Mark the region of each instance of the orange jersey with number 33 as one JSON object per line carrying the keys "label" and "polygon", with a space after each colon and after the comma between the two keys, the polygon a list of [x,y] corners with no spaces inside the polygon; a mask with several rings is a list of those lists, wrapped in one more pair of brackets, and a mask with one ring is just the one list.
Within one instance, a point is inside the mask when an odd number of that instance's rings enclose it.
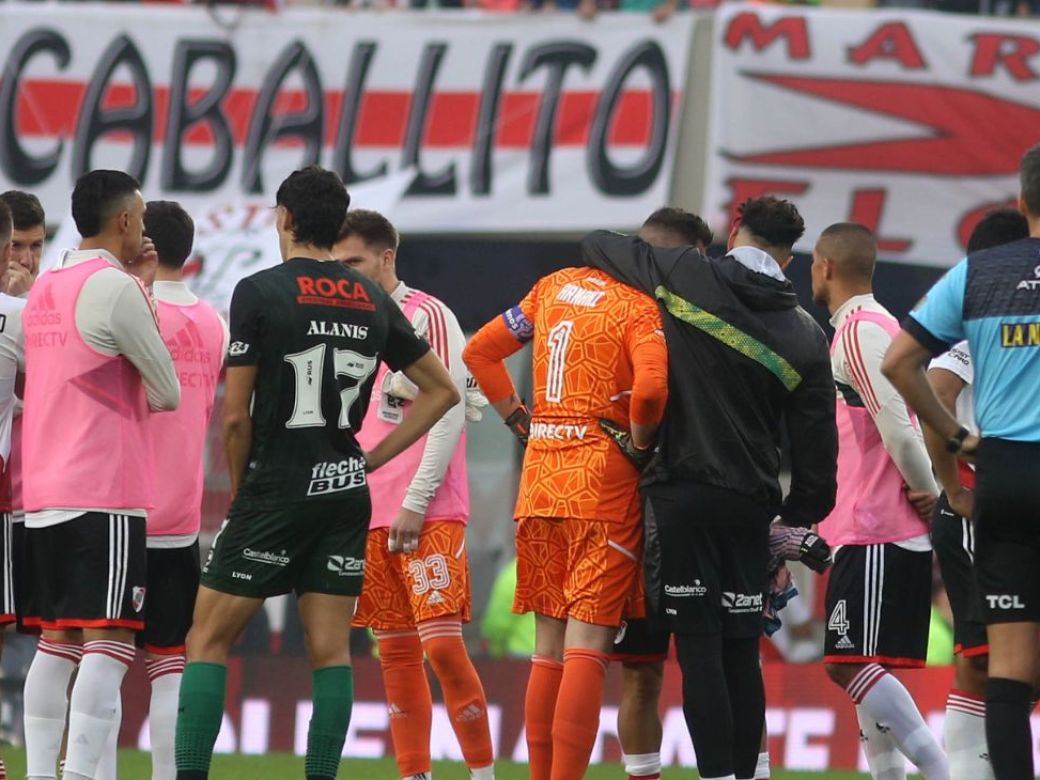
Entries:
{"label": "orange jersey with number 33", "polygon": [[[575,518],[613,522],[638,521],[637,470],[598,425],[602,417],[629,429],[630,420],[647,425],[658,423],[667,393],[667,358],[659,310],[654,300],[592,268],[568,268],[542,278],[520,304],[489,323],[473,338],[467,350],[471,371],[493,402],[509,393],[495,393],[482,373],[482,365],[501,360],[529,340],[533,341],[533,414],[515,517]],[[640,397],[639,379],[651,375],[652,398]],[[635,405],[648,404],[650,419],[639,419]]]}

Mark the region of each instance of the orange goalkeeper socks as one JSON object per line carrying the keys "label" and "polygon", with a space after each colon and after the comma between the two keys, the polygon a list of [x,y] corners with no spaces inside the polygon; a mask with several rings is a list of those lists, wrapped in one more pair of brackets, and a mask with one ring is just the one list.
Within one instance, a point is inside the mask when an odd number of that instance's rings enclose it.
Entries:
{"label": "orange goalkeeper socks", "polygon": [[553,740],[552,733],[554,712],[556,707],[564,668],[562,663],[537,656],[532,656],[532,665],[525,700],[525,722],[529,759],[530,780],[550,780],[553,758]]}
{"label": "orange goalkeeper socks", "polygon": [[604,653],[586,649],[572,648],[565,651],[562,678],[552,726],[552,738],[553,750],[551,780],[571,780],[584,777],[599,728],[599,721],[605,675],[608,659]]}
{"label": "orange goalkeeper socks", "polygon": [[461,622],[458,617],[434,619],[421,623],[418,629],[426,655],[441,685],[447,711],[467,765],[471,770],[493,766],[494,760],[485,692],[463,641]]}
{"label": "orange goalkeeper socks", "polygon": [[431,768],[430,741],[432,717],[432,699],[423,659],[423,649],[418,633],[411,631],[376,632],[390,719],[390,727],[397,763],[401,778],[429,772]]}

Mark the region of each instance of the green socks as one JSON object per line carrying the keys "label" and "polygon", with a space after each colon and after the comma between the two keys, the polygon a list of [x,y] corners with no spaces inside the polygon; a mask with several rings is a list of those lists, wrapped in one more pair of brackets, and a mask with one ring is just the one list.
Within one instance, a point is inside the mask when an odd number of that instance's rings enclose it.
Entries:
{"label": "green socks", "polygon": [[[337,666],[314,670],[313,675],[313,709],[309,728],[306,758],[306,780],[334,780],[337,774],[351,714],[353,701],[353,685],[352,670],[350,666]],[[178,757],[180,742],[178,738]]]}
{"label": "green socks", "polygon": [[227,670],[224,665],[209,663],[189,663],[185,668],[181,682],[175,746],[177,771],[179,780],[202,780],[208,776],[213,748],[219,732],[223,716]]}

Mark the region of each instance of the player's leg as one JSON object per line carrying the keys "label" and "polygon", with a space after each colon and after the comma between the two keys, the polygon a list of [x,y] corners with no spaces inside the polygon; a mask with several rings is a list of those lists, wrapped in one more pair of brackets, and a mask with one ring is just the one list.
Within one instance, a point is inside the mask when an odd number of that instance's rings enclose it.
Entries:
{"label": "player's leg", "polygon": [[584,776],[598,731],[605,675],[614,640],[635,585],[642,556],[642,528],[637,516],[632,516],[617,523],[565,520],[568,537],[568,576],[565,582],[568,616],[565,636],[564,665],[552,728],[553,744],[552,780],[565,780]]}
{"label": "player's leg", "polygon": [[828,585],[827,602],[828,623],[824,666],[831,680],[848,692],[857,709],[864,748],[874,780],[905,777],[903,758],[892,750],[893,746],[919,768],[926,780],[946,780],[949,776],[947,759],[906,688],[886,670],[884,665],[923,666],[926,655],[931,591],[931,556],[930,552],[911,552],[893,545],[844,546],[837,554]]}
{"label": "player's leg", "polygon": [[422,645],[412,612],[408,583],[403,573],[406,563],[402,556],[388,553],[388,528],[380,528],[369,531],[366,549],[364,586],[353,620],[353,627],[372,628],[376,636],[387,704],[390,714],[390,728],[399,775],[405,779],[425,776],[431,769],[430,740],[432,717],[432,697],[426,672]]}
{"label": "player's leg", "polygon": [[622,661],[622,695],[618,713],[618,732],[624,766],[629,779],[659,780],[661,771],[660,750],[662,735],[662,726],[659,708],[659,700],[663,682],[664,661]]}
{"label": "player's leg", "polygon": [[513,611],[519,614],[535,612],[535,649],[525,697],[525,729],[528,752],[530,780],[549,780],[553,761],[552,727],[563,671],[564,640],[566,625],[566,605],[563,593],[563,585],[567,569],[567,539],[561,521],[527,518],[518,520],[516,532],[517,566],[517,584]]}
{"label": "player's leg", "polygon": [[315,536],[299,554],[301,566],[295,578],[295,588],[300,597],[300,612],[308,654],[313,670],[313,706],[308,735],[305,772],[308,780],[334,780],[337,774],[353,706],[353,679],[349,646],[349,630],[357,599],[363,588],[366,546],[371,507],[367,490],[331,505],[308,505],[305,510],[311,515],[308,524],[316,529]]}
{"label": "player's leg", "polygon": [[417,552],[407,557],[412,610],[426,656],[441,685],[449,718],[462,750],[464,758],[474,780],[494,780],[494,758],[484,689],[470,658],[462,636],[462,624],[469,621],[470,599],[468,560],[465,545],[465,527],[461,522],[427,522],[421,534]]}
{"label": "player's leg", "polygon": [[985,626],[981,614],[981,598],[974,577],[972,558],[974,551],[974,526],[971,520],[959,516],[951,510],[944,493],[940,498],[933,517],[932,541],[953,615],[955,648],[955,679],[948,696],[944,724],[944,741],[949,760],[951,780],[992,780],[993,775],[985,733],[985,687],[987,676],[988,647]]}
{"label": "player's leg", "polygon": [[148,602],[146,608],[146,627],[137,640],[146,652],[146,665],[150,686],[149,721],[152,767],[152,780],[172,780],[176,777],[175,738],[179,692],[185,666],[186,638],[192,622],[200,576],[198,542],[188,548],[148,549]]}
{"label": "player's leg", "polygon": [[[15,547],[12,518],[9,512],[0,513],[0,579],[0,646],[0,657],[2,657],[6,628],[16,623],[16,592],[14,582],[14,557]],[[6,768],[0,756],[0,780],[6,780]]]}

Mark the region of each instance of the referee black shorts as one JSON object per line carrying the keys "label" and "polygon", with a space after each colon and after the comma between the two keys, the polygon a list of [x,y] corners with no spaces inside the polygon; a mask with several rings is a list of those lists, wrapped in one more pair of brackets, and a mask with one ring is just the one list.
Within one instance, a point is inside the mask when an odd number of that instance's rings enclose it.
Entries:
{"label": "referee black shorts", "polygon": [[733,639],[756,638],[762,634],[762,616],[769,556],[769,528],[774,512],[742,495],[717,487],[693,483],[674,482],[648,486],[644,491],[645,555],[647,594],[652,610],[670,631],[679,635],[721,635]]}

